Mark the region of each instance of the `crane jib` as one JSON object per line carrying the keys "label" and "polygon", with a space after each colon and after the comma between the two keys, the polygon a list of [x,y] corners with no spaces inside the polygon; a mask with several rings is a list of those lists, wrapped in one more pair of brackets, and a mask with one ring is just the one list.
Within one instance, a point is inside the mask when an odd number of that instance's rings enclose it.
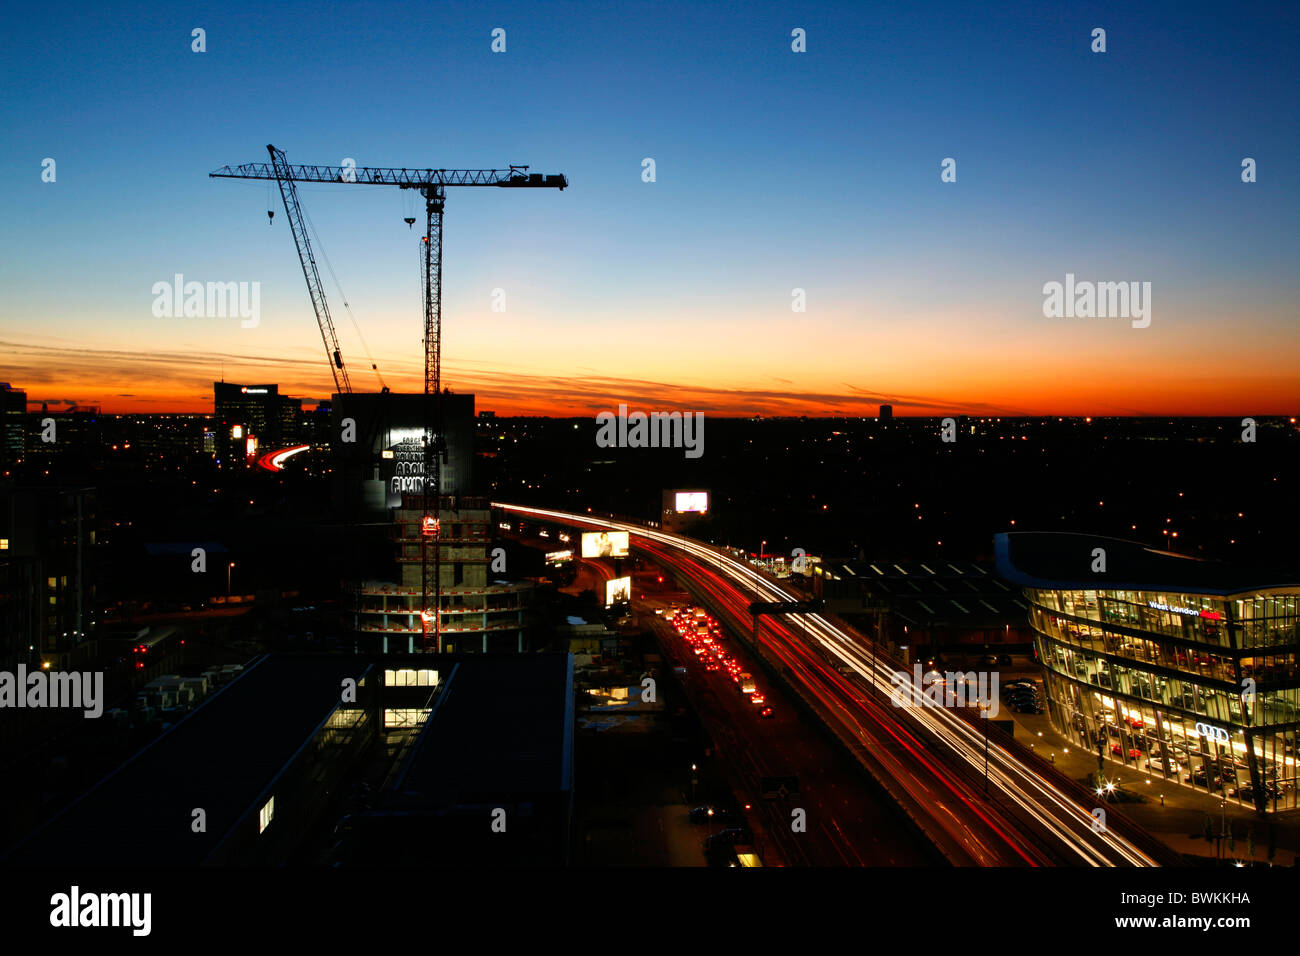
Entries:
{"label": "crane jib", "polygon": [[385,185],[413,188],[432,186],[474,186],[564,188],[569,184],[563,174],[528,173],[526,166],[506,169],[453,170],[371,168],[324,166],[285,165],[279,176],[273,163],[254,163],[232,167],[227,165],[209,174],[210,178],[279,179],[284,178],[299,182]]}

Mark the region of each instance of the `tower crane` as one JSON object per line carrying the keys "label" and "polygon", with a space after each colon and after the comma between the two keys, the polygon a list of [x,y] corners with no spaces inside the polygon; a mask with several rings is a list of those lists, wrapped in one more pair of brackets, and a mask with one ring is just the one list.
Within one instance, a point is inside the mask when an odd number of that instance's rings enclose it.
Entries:
{"label": "tower crane", "polygon": [[[352,389],[325,296],[323,286],[312,250],[298,197],[294,179],[290,173],[284,152],[268,145],[272,169],[275,174],[299,257],[309,293],[338,393],[349,394]],[[268,218],[273,220],[273,211],[268,209]]]}
{"label": "tower crane", "polygon": [[[337,386],[343,394],[351,391],[301,217],[294,182],[395,186],[418,191],[426,201],[426,232],[423,238],[422,274],[424,297],[424,426],[422,519],[420,524],[422,627],[424,649],[428,651],[431,635],[435,651],[442,651],[440,612],[441,601],[440,548],[441,465],[447,456],[442,430],[440,367],[441,335],[442,227],[446,188],[468,186],[514,188],[567,188],[565,175],[530,173],[529,166],[511,165],[504,169],[359,168],[354,166],[289,165],[282,150],[267,145],[272,162],[225,166],[209,174],[211,178],[274,179],[279,183],[322,334]],[[431,595],[433,612],[428,612]]]}

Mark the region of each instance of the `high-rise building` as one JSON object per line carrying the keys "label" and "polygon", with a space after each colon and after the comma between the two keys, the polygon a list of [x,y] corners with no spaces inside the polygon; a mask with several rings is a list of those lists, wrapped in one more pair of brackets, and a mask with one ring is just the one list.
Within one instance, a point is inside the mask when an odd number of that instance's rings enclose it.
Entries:
{"label": "high-rise building", "polygon": [[[489,499],[474,494],[474,396],[445,392],[441,397],[441,418],[446,457],[440,464],[440,495],[434,527],[423,528],[425,394],[357,393],[334,395],[331,446],[335,504],[341,515],[364,521],[391,514],[398,572],[396,580],[367,580],[352,588],[355,626],[360,650],[381,652],[516,653],[531,650],[528,608],[533,594],[531,582],[508,579],[491,556],[492,523]],[[422,542],[427,536],[436,541],[441,595],[436,642],[431,637],[436,628],[423,616],[434,612],[433,581],[428,599],[422,597]]]}
{"label": "high-rise building", "polygon": [[301,417],[301,400],[280,395],[276,384],[246,385],[214,381],[214,447],[218,460],[224,465],[246,462],[259,453],[294,444],[299,440]]}
{"label": "high-rise building", "polygon": [[0,474],[9,471],[24,461],[25,453],[24,427],[26,420],[26,392],[15,389],[7,382],[0,384]]}
{"label": "high-rise building", "polygon": [[91,487],[23,487],[12,485],[0,486],[0,632],[4,637],[0,654],[27,662],[69,662],[78,648],[96,635],[98,612],[95,560],[95,492]]}
{"label": "high-rise building", "polygon": [[881,404],[879,410],[879,419],[883,421],[891,420],[893,416],[893,410],[892,405],[886,404]]}

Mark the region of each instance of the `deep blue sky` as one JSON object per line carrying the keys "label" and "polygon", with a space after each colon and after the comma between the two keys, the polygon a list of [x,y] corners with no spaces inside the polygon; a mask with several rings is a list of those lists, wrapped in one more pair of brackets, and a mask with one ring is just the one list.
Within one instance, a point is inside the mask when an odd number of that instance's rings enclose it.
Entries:
{"label": "deep blue sky", "polygon": [[[294,162],[482,167],[521,163],[569,175],[570,191],[454,190],[447,203],[446,302],[448,374],[506,411],[638,400],[717,410],[854,407],[856,401],[894,400],[902,411],[1214,411],[1294,405],[1298,274],[1297,6],[1277,4],[754,4],[428,3],[32,5],[6,19],[0,128],[4,130],[1,341],[25,346],[1,373],[38,396],[123,405],[115,396],[200,401],[224,361],[227,377],[282,381],[300,395],[324,394],[327,374],[282,210],[267,228],[267,185],[208,180],[217,166],[263,160],[272,141]],[[304,186],[301,194],[381,366],[405,386],[419,366],[418,252],[402,193],[364,187]],[[1096,279],[1152,281],[1156,289],[1153,327],[1139,332],[1113,320],[1063,326],[1042,318],[1040,286],[1069,272]],[[263,325],[254,333],[225,320],[160,321],[149,314],[151,284],[178,271],[195,280],[261,281]],[[365,367],[349,318],[334,304],[345,352]],[[808,289],[809,312],[791,316],[790,288]],[[1240,183],[1241,157],[1259,161],[1259,183]],[[939,161],[957,158],[958,183],[939,183]],[[510,295],[505,317],[487,309],[494,287]],[[790,52],[790,29],[807,30],[808,53]],[[1107,53],[1089,51],[1092,27],[1107,29]],[[57,184],[40,182],[43,157],[58,160]],[[490,31],[507,29],[507,53],[490,53]],[[658,183],[640,182],[644,156],[657,159]],[[207,53],[191,53],[191,28],[206,29]]]}

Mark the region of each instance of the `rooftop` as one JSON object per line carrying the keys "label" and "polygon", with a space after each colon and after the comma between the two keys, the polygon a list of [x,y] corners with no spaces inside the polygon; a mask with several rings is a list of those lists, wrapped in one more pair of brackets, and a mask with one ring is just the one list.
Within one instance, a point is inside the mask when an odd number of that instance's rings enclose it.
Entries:
{"label": "rooftop", "polygon": [[441,806],[471,803],[486,795],[558,793],[572,789],[572,744],[573,722],[571,657],[567,654],[468,657],[458,661],[445,683],[396,790],[418,794]]}
{"label": "rooftop", "polygon": [[[229,830],[253,806],[268,785],[339,703],[341,680],[359,676],[369,663],[360,657],[264,657],[2,858],[9,865],[67,865],[158,866],[199,865],[222,841]],[[206,833],[191,831],[192,810],[198,806],[208,811]]]}
{"label": "rooftop", "polygon": [[[1251,568],[1171,553],[1126,540],[1075,533],[1035,532],[1013,532],[996,535],[994,540],[997,570],[1004,578],[1025,587],[1055,589],[1143,590],[1214,595],[1228,595],[1257,590],[1300,587],[1300,570]],[[1105,553],[1105,571],[1093,572],[1094,551],[1100,547]]]}

